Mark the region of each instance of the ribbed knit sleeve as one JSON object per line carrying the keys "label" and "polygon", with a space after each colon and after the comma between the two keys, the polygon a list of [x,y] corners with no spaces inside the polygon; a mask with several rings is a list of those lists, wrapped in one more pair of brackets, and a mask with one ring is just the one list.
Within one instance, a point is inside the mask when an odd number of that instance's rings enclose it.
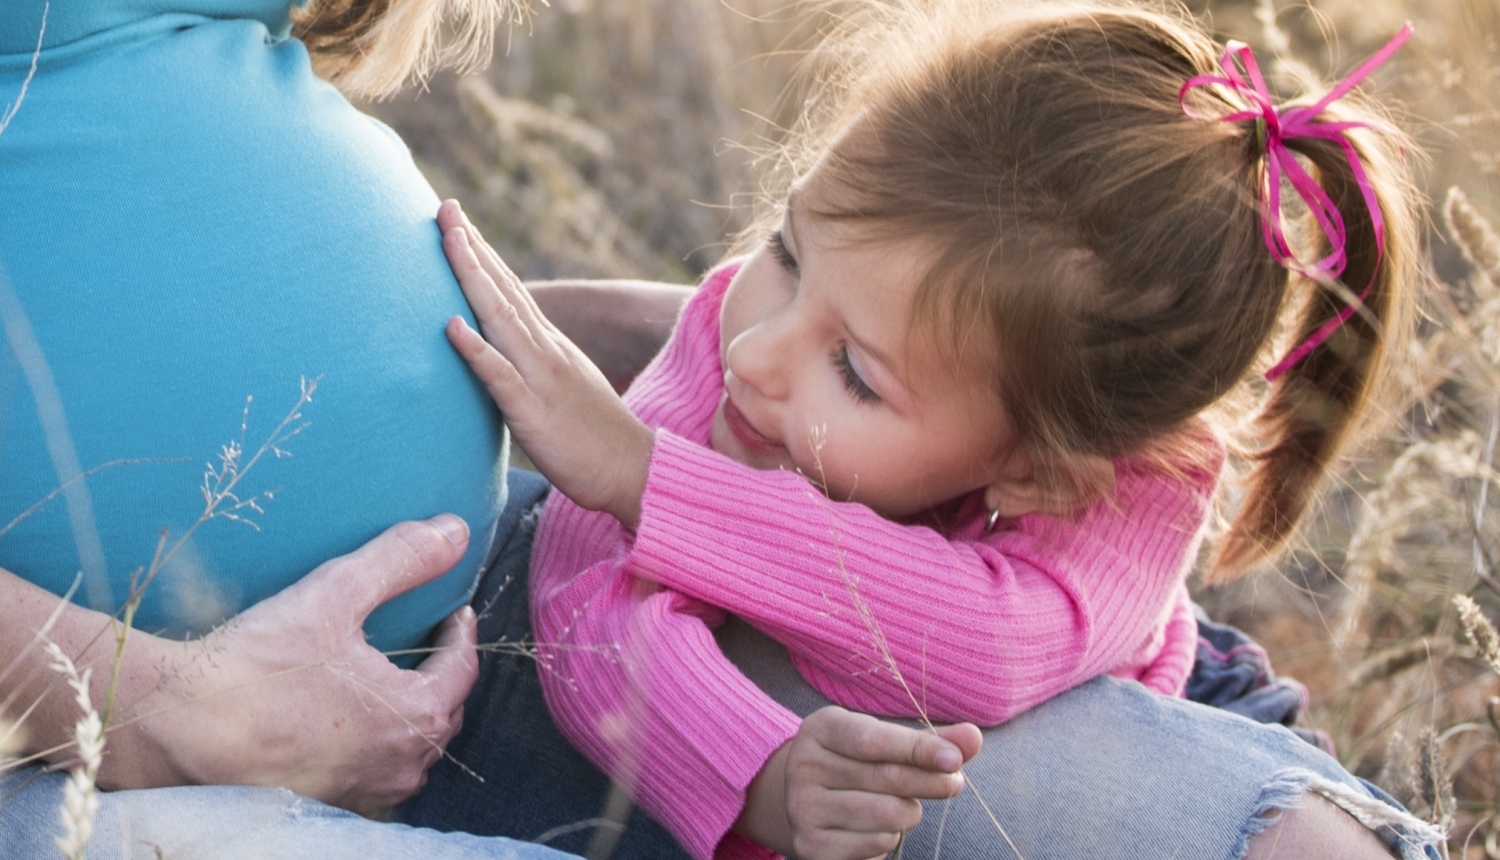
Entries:
{"label": "ribbed knit sleeve", "polygon": [[[848,707],[876,714],[914,717],[919,709],[933,719],[995,725],[1090,678],[1128,662],[1162,630],[1192,559],[1215,479],[1204,469],[1190,482],[1123,461],[1117,463],[1116,498],[1099,502],[1076,517],[1027,516],[982,535],[982,506],[973,503],[954,535],[886,520],[860,504],[832,502],[801,476],[787,471],[756,471],[673,434],[660,432],[657,439],[630,566],[640,575],[736,614],[787,646],[801,675],[828,697]],[[1147,672],[1161,692],[1174,694],[1187,674]]]}
{"label": "ribbed knit sleeve", "polygon": [[[587,757],[624,785],[642,807],[671,831],[696,858],[734,859],[775,857],[760,846],[728,833],[744,805],[746,788],[774,751],[795,735],[801,721],[754,686],[723,655],[709,632],[724,619],[722,610],[633,576],[627,560],[632,537],[611,516],[581,509],[560,494],[552,494],[540,522],[531,564],[532,612],[542,686],[556,725]],[[669,344],[643,374],[626,399],[649,426],[706,434],[715,401],[702,405],[716,381],[701,359],[706,353],[716,366],[718,301],[733,269],[718,272],[689,303]]]}
{"label": "ribbed knit sleeve", "polygon": [[745,788],[774,751],[797,732],[798,720],[748,682],[723,656],[708,632],[732,611],[787,646],[799,673],[834,702],[869,713],[995,724],[1101,673],[1137,678],[1161,693],[1178,694],[1190,670],[1197,632],[1182,582],[1194,556],[1223,458],[1220,446],[1204,446],[1202,459],[1170,471],[1129,460],[1117,461],[1114,496],[1070,517],[1026,516],[985,533],[982,495],[956,501],[928,524],[891,522],[859,504],[832,502],[801,476],[788,471],[758,471],[719,455],[706,446],[722,390],[718,313],[733,267],[714,273],[688,304],[668,345],[627,394],[627,404],[657,433],[637,534],[556,494],[544,513],[532,560],[533,616],[543,658],[542,679],[557,724],[585,754],[630,788],[635,799],[699,857],[751,856],[756,847],[727,833],[743,806]]}

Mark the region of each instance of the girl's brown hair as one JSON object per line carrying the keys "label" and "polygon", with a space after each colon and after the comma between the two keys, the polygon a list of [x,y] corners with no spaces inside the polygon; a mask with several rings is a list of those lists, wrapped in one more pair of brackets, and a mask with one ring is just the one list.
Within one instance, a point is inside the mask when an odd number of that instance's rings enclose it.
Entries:
{"label": "girl's brown hair", "polygon": [[310,0],[304,8],[293,8],[294,34],[307,45],[315,71],[354,98],[381,98],[389,96],[410,80],[423,80],[439,67],[474,68],[489,60],[495,32],[503,21],[515,22],[528,8],[524,0]]}
{"label": "girl's brown hair", "polygon": [[[1111,2],[1053,3],[1031,7],[964,0],[873,0],[841,22],[813,55],[814,86],[768,185],[774,201],[817,164],[816,180],[837,191],[815,216],[859,223],[869,240],[913,235],[929,241],[935,261],[919,290],[915,317],[948,344],[982,344],[995,365],[997,390],[1044,480],[1064,487],[1088,471],[1070,467],[1082,455],[1114,457],[1187,444],[1194,419],[1347,306],[1350,290],[1309,283],[1275,261],[1263,240],[1258,200],[1266,154],[1254,123],[1193,120],[1179,106],[1179,88],[1192,76],[1216,72],[1220,49],[1184,11]],[[1333,460],[1369,411],[1393,349],[1406,335],[1417,273],[1419,202],[1401,153],[1412,145],[1398,133],[1349,132],[1376,193],[1385,225],[1384,255],[1352,171],[1335,142],[1311,139],[1288,141],[1341,211],[1348,230],[1348,265],[1341,279],[1356,293],[1371,283],[1361,311],[1268,388],[1245,453],[1254,465],[1238,512],[1219,544],[1210,579],[1236,576],[1284,545]],[[1241,107],[1226,93],[1204,88],[1189,95],[1198,112],[1218,116]],[[1325,110],[1322,120],[1377,119],[1372,107],[1351,95]],[[1321,235],[1302,225],[1304,255],[1327,252]]]}

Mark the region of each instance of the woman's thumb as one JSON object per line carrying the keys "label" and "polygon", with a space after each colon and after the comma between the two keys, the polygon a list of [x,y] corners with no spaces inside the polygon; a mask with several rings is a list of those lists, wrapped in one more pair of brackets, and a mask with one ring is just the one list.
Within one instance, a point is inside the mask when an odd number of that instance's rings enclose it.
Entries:
{"label": "woman's thumb", "polygon": [[361,620],[377,607],[395,597],[444,574],[462,558],[468,546],[469,530],[463,520],[451,514],[443,514],[428,520],[398,523],[353,552],[322,564],[307,577],[306,584],[334,589]]}

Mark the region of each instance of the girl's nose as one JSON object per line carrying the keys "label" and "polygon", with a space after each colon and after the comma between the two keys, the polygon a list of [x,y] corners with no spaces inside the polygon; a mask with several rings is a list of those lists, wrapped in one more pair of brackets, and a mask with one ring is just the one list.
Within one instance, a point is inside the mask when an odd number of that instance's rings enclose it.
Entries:
{"label": "girl's nose", "polygon": [[783,315],[773,315],[737,335],[730,343],[726,353],[726,371],[767,399],[784,399],[790,392],[790,360],[793,353],[792,332]]}

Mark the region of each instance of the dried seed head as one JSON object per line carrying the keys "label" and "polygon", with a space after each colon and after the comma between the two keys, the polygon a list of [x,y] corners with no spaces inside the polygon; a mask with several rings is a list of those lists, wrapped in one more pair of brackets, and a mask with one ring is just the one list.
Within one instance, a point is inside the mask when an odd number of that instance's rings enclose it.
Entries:
{"label": "dried seed head", "polygon": [[46,646],[52,668],[65,678],[73,691],[82,715],[75,726],[74,738],[77,749],[78,761],[71,770],[64,788],[64,804],[59,810],[64,832],[54,840],[66,860],[83,860],[92,832],[92,826],[99,803],[96,783],[105,741],[103,726],[99,715],[92,705],[89,689],[91,670],[79,672],[73,660],[54,643],[49,641]]}
{"label": "dried seed head", "polygon": [[1476,603],[1466,595],[1457,595],[1452,599],[1460,615],[1460,620],[1469,639],[1477,648],[1480,655],[1495,673],[1500,674],[1500,634]]}
{"label": "dried seed head", "polygon": [[1429,822],[1445,830],[1451,822],[1455,805],[1451,781],[1448,777],[1446,761],[1437,732],[1433,727],[1428,726],[1423,729],[1418,741],[1418,764],[1415,788],[1417,795],[1429,810]]}
{"label": "dried seed head", "polygon": [[1500,284],[1500,240],[1488,221],[1473,207],[1464,193],[1456,187],[1450,187],[1443,208],[1443,214],[1447,231],[1458,245],[1465,257],[1489,282],[1479,287],[1482,298],[1492,298],[1496,292],[1495,286]]}
{"label": "dried seed head", "polygon": [[1413,788],[1416,783],[1416,754],[1412,743],[1400,729],[1396,729],[1391,734],[1387,743],[1383,764],[1376,783],[1407,796],[1398,798],[1408,806],[1415,806]]}

